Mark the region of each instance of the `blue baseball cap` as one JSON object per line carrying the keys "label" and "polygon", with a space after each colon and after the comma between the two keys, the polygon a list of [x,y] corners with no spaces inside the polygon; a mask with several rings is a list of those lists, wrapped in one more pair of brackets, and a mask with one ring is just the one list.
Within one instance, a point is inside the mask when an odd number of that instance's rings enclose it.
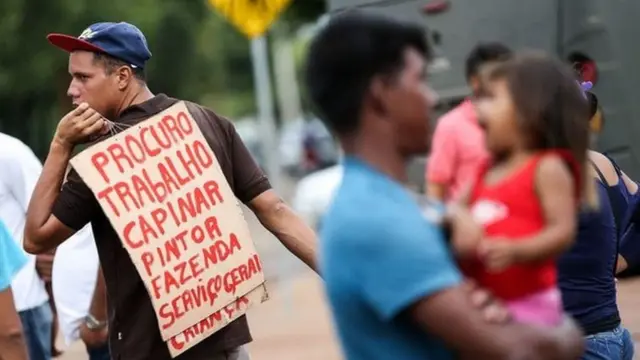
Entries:
{"label": "blue baseball cap", "polygon": [[144,68],[145,64],[151,57],[151,53],[149,49],[144,35],[137,27],[131,24],[124,22],[115,23],[111,22],[102,22],[91,25],[86,29],[77,37],[69,35],[54,33],[48,35],[47,39],[53,45],[68,52],[79,51],[77,50],[104,53],[126,62],[134,68]]}

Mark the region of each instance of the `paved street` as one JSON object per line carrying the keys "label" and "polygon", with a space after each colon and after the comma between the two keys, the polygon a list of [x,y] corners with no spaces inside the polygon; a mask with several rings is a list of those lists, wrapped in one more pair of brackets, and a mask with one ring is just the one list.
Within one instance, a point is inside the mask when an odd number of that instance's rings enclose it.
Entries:
{"label": "paved street", "polygon": [[[330,318],[324,297],[321,290],[319,278],[308,270],[296,259],[291,256],[278,241],[261,228],[253,215],[249,214],[248,219],[257,248],[262,257],[270,291],[271,299],[249,311],[249,315],[254,341],[249,347],[253,360],[341,360],[340,352],[331,328]],[[640,342],[640,279],[629,282],[619,282],[620,304],[626,326],[635,333],[636,341]],[[82,360],[87,359],[81,344],[77,344],[67,350],[60,360]]]}
{"label": "paved street", "polygon": [[[327,308],[316,276],[305,271],[297,276],[282,283],[271,286],[272,299],[250,311],[249,316],[255,341],[249,346],[253,360],[341,360],[338,347],[332,332]],[[620,301],[626,326],[636,333],[636,341],[640,341],[640,307],[640,280],[620,283]],[[82,352],[81,346],[73,346],[60,360],[83,360],[87,358]]]}
{"label": "paved street", "polygon": [[[318,277],[306,271],[297,276],[271,286],[272,298],[248,313],[255,341],[249,346],[253,360],[337,360],[341,359],[338,347],[331,329],[329,314],[320,287]],[[620,283],[620,301],[626,326],[636,333],[636,341],[640,341],[640,307],[640,280]],[[73,346],[60,360],[81,360],[86,359],[81,346]]]}

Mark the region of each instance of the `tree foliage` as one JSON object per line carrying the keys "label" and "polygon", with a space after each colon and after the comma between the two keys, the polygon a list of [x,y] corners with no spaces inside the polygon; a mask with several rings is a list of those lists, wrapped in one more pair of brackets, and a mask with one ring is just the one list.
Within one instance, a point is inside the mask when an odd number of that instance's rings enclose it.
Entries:
{"label": "tree foliage", "polygon": [[326,0],[294,0],[290,6],[283,15],[282,20],[288,24],[290,28],[295,29],[298,27],[307,23],[316,21],[320,14],[324,13],[326,10]]}
{"label": "tree foliage", "polygon": [[[147,69],[149,86],[155,93],[163,92],[175,97],[197,101],[231,117],[242,116],[255,112],[249,41],[212,10],[205,0],[188,1],[180,0],[120,0],[100,1],[78,0],[3,0],[0,4],[0,75],[0,131],[16,136],[30,145],[39,156],[45,157],[50,139],[61,116],[70,110],[70,101],[65,94],[70,80],[67,70],[68,56],[47,43],[46,34],[53,32],[79,34],[90,24],[101,21],[125,21],[135,24],[145,33],[153,56]],[[325,9],[323,0],[295,0],[279,22],[288,24],[287,28],[291,29],[309,20],[313,21]]]}

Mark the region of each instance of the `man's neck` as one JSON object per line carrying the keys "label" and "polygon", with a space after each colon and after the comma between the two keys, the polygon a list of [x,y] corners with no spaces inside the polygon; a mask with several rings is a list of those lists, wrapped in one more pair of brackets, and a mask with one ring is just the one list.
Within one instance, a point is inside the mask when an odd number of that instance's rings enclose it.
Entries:
{"label": "man's neck", "polygon": [[390,146],[385,146],[389,143],[389,139],[378,141],[373,141],[370,139],[356,138],[343,142],[343,147],[346,155],[355,157],[363,161],[372,167],[399,182],[403,184],[408,183],[407,160]]}
{"label": "man's neck", "polygon": [[154,97],[154,95],[145,84],[135,91],[131,92],[126,95],[118,108],[116,116],[119,117],[122,112],[128,108],[135,105],[143,103],[149,100]]}

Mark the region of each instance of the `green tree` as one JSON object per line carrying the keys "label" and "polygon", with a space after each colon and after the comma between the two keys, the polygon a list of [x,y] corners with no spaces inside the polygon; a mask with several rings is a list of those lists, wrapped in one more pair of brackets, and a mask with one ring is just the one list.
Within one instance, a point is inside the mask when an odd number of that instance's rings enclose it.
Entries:
{"label": "green tree", "polygon": [[[90,24],[101,21],[125,21],[135,24],[145,33],[153,56],[148,69],[148,81],[153,92],[163,92],[172,96],[200,102],[231,118],[254,113],[253,82],[248,40],[210,9],[206,1],[162,0],[113,0],[102,2],[83,0],[3,0],[0,4],[0,32],[5,35],[0,38],[0,131],[16,136],[29,144],[40,157],[46,156],[50,139],[60,117],[70,110],[70,102],[66,95],[70,78],[67,72],[68,56],[52,47],[46,42],[46,34],[52,32],[79,34]],[[293,30],[302,23],[316,18],[324,9],[323,0],[295,0],[279,23]]]}
{"label": "green tree", "polygon": [[282,20],[291,28],[295,30],[302,25],[316,21],[320,15],[326,11],[326,0],[294,0],[288,9],[284,12]]}

